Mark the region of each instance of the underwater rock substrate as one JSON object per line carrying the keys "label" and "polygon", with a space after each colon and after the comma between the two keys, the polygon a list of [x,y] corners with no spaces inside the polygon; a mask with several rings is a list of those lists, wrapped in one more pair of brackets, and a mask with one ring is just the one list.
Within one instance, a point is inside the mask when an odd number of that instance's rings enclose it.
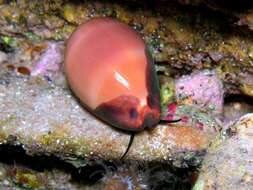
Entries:
{"label": "underwater rock substrate", "polygon": [[[253,41],[251,32],[238,29],[238,25],[231,21],[226,14],[220,12],[201,7],[191,6],[184,7],[170,1],[157,1],[152,4],[152,9],[144,2],[129,1],[128,3],[110,2],[100,2],[86,1],[82,3],[78,3],[71,1],[56,1],[49,6],[47,1],[30,1],[26,0],[10,3],[2,2],[0,6],[0,50],[11,54],[8,61],[12,63],[19,64],[26,67],[30,67],[37,62],[37,59],[46,47],[47,41],[58,41],[65,42],[76,27],[82,23],[92,18],[103,17],[113,17],[127,24],[140,33],[146,43],[150,48],[156,62],[165,66],[165,73],[169,72],[171,66],[180,75],[186,72],[190,72],[194,70],[209,69],[216,70],[220,79],[224,82],[225,89],[225,93],[241,93],[253,97],[253,85],[252,81],[253,74],[252,61]],[[241,25],[246,21],[250,27],[251,19],[251,11],[248,13],[242,12],[242,16]],[[244,14],[249,14],[246,19],[242,19]],[[189,1],[182,1],[184,4]],[[238,3],[240,8],[243,5]],[[246,10],[252,7],[245,7]]]}
{"label": "underwater rock substrate", "polygon": [[184,76],[176,80],[176,85],[175,83],[176,91],[175,89],[176,98],[177,102],[181,104],[190,104],[195,105],[198,109],[203,110],[206,112],[211,113],[209,114],[219,115],[223,113],[224,97],[224,92],[223,85],[221,81],[218,77],[216,72],[214,71],[204,70],[204,71],[192,73],[191,75]]}
{"label": "underwater rock substrate", "polygon": [[[50,82],[42,78],[29,78],[13,74],[1,73],[1,81],[6,81],[0,83],[0,108],[1,112],[0,117],[0,139],[1,143],[21,143],[25,149],[30,154],[52,154],[66,160],[85,159],[91,159],[95,157],[99,157],[106,160],[115,159],[119,159],[125,150],[127,146],[130,136],[114,129],[100,121],[84,109],[80,105],[68,89],[57,86]],[[166,161],[170,160],[179,166],[183,164],[187,164],[187,159],[196,161],[195,164],[200,162],[199,158],[204,154],[198,154],[206,149],[210,141],[216,133],[213,129],[217,124],[214,120],[210,119],[206,124],[205,130],[194,127],[198,123],[193,123],[193,126],[179,124],[170,126],[160,125],[156,127],[151,131],[146,131],[136,136],[135,140],[127,158],[142,161]],[[191,109],[183,111],[194,113]]]}
{"label": "underwater rock substrate", "polygon": [[198,180],[195,185],[194,190],[202,190],[209,189],[207,190],[218,189],[252,189],[253,183],[253,169],[253,147],[252,139],[253,129],[253,114],[249,113],[240,118],[237,122],[224,132],[226,137],[224,140],[222,137],[216,139],[212,144],[203,162],[203,166],[202,166]]}

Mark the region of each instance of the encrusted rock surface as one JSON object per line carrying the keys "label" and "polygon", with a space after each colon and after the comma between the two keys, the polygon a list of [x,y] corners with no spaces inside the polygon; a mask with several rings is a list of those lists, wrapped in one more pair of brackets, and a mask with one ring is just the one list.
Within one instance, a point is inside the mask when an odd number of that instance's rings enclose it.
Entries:
{"label": "encrusted rock surface", "polygon": [[[252,23],[252,10],[250,6],[239,11],[233,10],[222,1],[191,0],[187,1],[177,0],[181,5],[172,1],[158,1],[148,4],[144,1],[71,1],[67,0],[39,1],[24,0],[18,1],[0,1],[0,144],[8,144],[21,146],[30,155],[53,155],[79,168],[95,160],[118,160],[126,149],[130,136],[107,125],[100,121],[84,109],[69,89],[61,69],[64,56],[65,43],[77,26],[93,17],[114,17],[134,28],[143,38],[149,47],[155,59],[157,71],[160,79],[163,111],[163,117],[168,120],[181,118],[181,122],[170,124],[160,124],[152,130],[139,133],[136,137],[126,159],[131,160],[166,163],[180,168],[199,165],[212,139],[214,141],[202,168],[202,172],[195,188],[200,189],[214,189],[223,185],[229,189],[240,189],[239,184],[246,188],[252,186],[251,159],[251,150],[252,144],[250,140],[251,129],[244,126],[251,126],[252,115],[247,115],[235,125],[236,130],[230,130],[232,136],[228,137],[223,134],[215,138],[217,133],[230,127],[231,122],[246,112],[252,112],[252,106],[246,105],[247,109],[242,108],[244,104],[224,104],[224,96],[243,95],[251,101],[253,94],[253,42]],[[198,6],[205,4],[208,8]]]}
{"label": "encrusted rock surface", "polygon": [[224,91],[222,82],[219,79],[216,73],[211,71],[206,70],[201,72],[195,73],[190,74],[192,75],[184,76],[182,77],[177,80],[175,85],[176,87],[175,92],[176,96],[176,100],[178,103],[185,104],[195,105],[199,110],[204,110],[211,115],[213,114],[215,115],[219,115],[223,113],[224,97]]}
{"label": "encrusted rock surface", "polygon": [[[110,2],[88,1],[82,2],[64,1],[58,0],[50,1],[34,1],[25,0],[21,1],[14,1],[8,4],[2,3],[0,6],[0,47],[9,52],[15,52],[11,59],[17,63],[23,62],[27,67],[31,66],[45,48],[47,40],[54,41],[66,41],[74,29],[80,24],[94,17],[114,17],[128,24],[141,34],[151,50],[162,71],[172,76],[184,74],[193,70],[210,69],[216,70],[220,79],[224,82],[226,93],[243,93],[253,97],[253,71],[252,64],[253,58],[252,53],[253,42],[252,33],[247,30],[242,29],[232,20],[228,19],[229,16],[217,10],[202,9],[197,7],[181,6],[170,1],[159,1],[155,3],[148,4],[144,2],[134,2],[130,1]],[[249,21],[248,16],[245,20]]]}
{"label": "encrusted rock surface", "polygon": [[81,186],[76,183],[71,182],[71,175],[58,170],[54,170],[46,172],[41,172],[34,170],[28,168],[23,166],[18,165],[14,165],[2,164],[1,162],[0,167],[0,188],[4,190],[11,190],[40,189],[63,189],[80,190],[85,188]]}
{"label": "encrusted rock surface", "polygon": [[[21,143],[29,154],[53,154],[58,156],[65,160],[75,161],[77,159],[100,157],[107,160],[112,159],[118,159],[124,152],[127,146],[130,136],[107,125],[98,120],[81,106],[67,87],[58,86],[42,78],[36,77],[27,77],[26,75],[16,74],[13,71],[1,72],[0,79],[0,135],[0,139],[1,143]],[[198,163],[198,154],[206,149],[211,139],[217,132],[212,129],[218,126],[216,122],[204,114],[205,121],[203,120],[205,130],[198,128],[198,123],[192,122],[182,125],[182,122],[177,123],[170,126],[160,125],[149,131],[145,131],[137,135],[126,159],[153,161],[166,161],[170,160],[179,166],[187,162],[187,159],[194,159],[195,155]],[[193,115],[189,115],[190,118],[195,119]],[[183,114],[190,114],[192,110],[188,113]]]}
{"label": "encrusted rock surface", "polygon": [[225,140],[221,138],[217,138],[212,144],[206,156],[201,169],[200,175],[194,189],[197,190],[227,189],[252,189],[253,183],[253,148],[252,138],[253,132],[253,114],[247,114],[227,130],[227,136]]}

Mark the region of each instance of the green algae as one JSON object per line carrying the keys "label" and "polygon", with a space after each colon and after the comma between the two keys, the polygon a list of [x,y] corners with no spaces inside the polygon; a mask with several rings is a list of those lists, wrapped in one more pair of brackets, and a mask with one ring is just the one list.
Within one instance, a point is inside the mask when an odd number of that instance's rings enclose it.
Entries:
{"label": "green algae", "polygon": [[17,118],[16,115],[10,115],[10,116],[4,119],[0,120],[0,127],[6,126],[7,125],[11,122],[15,120]]}
{"label": "green algae", "polygon": [[[58,152],[64,148],[64,152],[68,154],[77,156],[77,160],[76,158],[68,157],[66,157],[66,161],[73,164],[74,166],[79,167],[86,165],[86,163],[83,159],[85,156],[92,154],[92,148],[90,144],[89,145],[88,140],[82,139],[76,138],[78,137],[73,137],[71,138],[67,131],[64,131],[64,129],[57,129],[54,131],[52,131],[48,133],[41,136],[38,141],[40,142],[42,146],[45,146],[53,150]],[[82,159],[78,159],[81,157]]]}
{"label": "green algae", "polygon": [[18,42],[16,38],[11,36],[6,35],[2,35],[2,37],[0,33],[0,42],[3,47],[1,48],[4,50],[8,52],[13,50],[13,49],[17,48],[18,44]]}
{"label": "green algae", "polygon": [[33,41],[40,41],[41,39],[41,37],[36,34],[32,32],[27,32],[23,34],[30,40]]}
{"label": "green algae", "polygon": [[202,180],[198,180],[195,184],[193,188],[191,189],[194,190],[204,190],[205,186],[205,182]]}
{"label": "green algae", "polygon": [[76,7],[74,5],[70,4],[65,4],[62,10],[62,14],[65,20],[66,19],[69,23],[76,24],[77,24],[76,21],[77,14],[76,11]]}
{"label": "green algae", "polygon": [[241,87],[242,92],[246,95],[253,97],[253,84],[242,84]]}
{"label": "green algae", "polygon": [[89,164],[88,161],[82,158],[65,157],[64,157],[63,161],[64,159],[64,161],[69,163],[71,164],[76,168],[81,168],[87,166]]}
{"label": "green algae", "polygon": [[12,121],[13,123],[16,119],[16,115],[10,115],[10,116],[4,119],[0,120],[0,143],[5,143],[3,142],[7,141],[7,137],[9,136],[8,133],[8,129],[13,128],[11,127],[15,127],[12,125]]}
{"label": "green algae", "polygon": [[43,183],[39,177],[39,176],[36,175],[36,173],[31,171],[18,169],[16,172],[15,179],[16,183],[17,183],[23,186],[34,189],[39,189],[37,188],[41,189],[45,188],[44,184]]}
{"label": "green algae", "polygon": [[166,82],[162,84],[161,85],[160,91],[161,101],[162,106],[166,106],[170,103],[174,102],[175,100],[175,83],[174,79],[170,78],[167,78]]}

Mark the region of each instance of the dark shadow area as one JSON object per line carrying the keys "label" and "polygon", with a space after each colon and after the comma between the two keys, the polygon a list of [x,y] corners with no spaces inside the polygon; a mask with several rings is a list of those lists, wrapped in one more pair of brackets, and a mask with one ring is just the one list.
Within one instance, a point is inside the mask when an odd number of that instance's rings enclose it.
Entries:
{"label": "dark shadow area", "polygon": [[11,53],[15,50],[14,49],[4,41],[7,40],[2,36],[0,34],[0,51],[2,51],[6,53]]}
{"label": "dark shadow area", "polygon": [[[211,7],[219,7],[220,9],[224,9],[232,11],[241,12],[245,11],[252,7],[253,7],[253,1],[251,0],[238,1],[234,0],[229,1],[225,0],[191,0],[193,1],[185,0],[172,0],[175,2],[182,5],[208,5]],[[151,9],[155,7],[153,6],[159,3],[161,3],[166,6],[166,5],[170,4],[171,1],[165,0],[140,0],[142,1],[134,0],[101,0],[98,2],[105,3],[109,2],[113,3],[128,4],[129,7],[134,9],[140,6],[144,6]],[[72,2],[77,3],[81,3],[89,1],[90,0],[72,0]],[[6,0],[6,2],[10,1],[11,0]],[[64,1],[67,2],[67,0]]]}
{"label": "dark shadow area", "polygon": [[[225,0],[204,0],[200,1],[196,1],[198,2],[202,2],[203,4],[213,6],[213,7],[216,6],[222,9],[225,9],[233,11],[242,12],[247,10],[253,6],[253,1],[249,0],[240,1],[234,0],[229,1]],[[180,2],[184,2],[184,0],[177,0]]]}
{"label": "dark shadow area", "polygon": [[27,155],[25,151],[22,146],[6,145],[0,145],[0,163],[6,164],[11,167],[17,165],[40,172],[51,171],[54,169],[57,169],[61,171],[66,173],[71,174],[73,182],[78,183],[84,185],[93,185],[105,176],[109,176],[118,175],[117,172],[118,171],[126,170],[127,171],[131,170],[135,172],[129,176],[133,178],[137,176],[140,177],[143,183],[148,185],[149,189],[158,190],[162,189],[181,190],[190,190],[195,181],[197,177],[197,172],[196,167],[180,169],[171,167],[169,164],[153,163],[139,163],[136,161],[121,162],[117,161],[109,162],[96,160],[90,165],[85,166],[81,168],[75,168],[72,164],[65,162],[54,156],[31,156]]}
{"label": "dark shadow area", "polygon": [[253,111],[253,98],[243,95],[230,95],[226,97],[224,101],[224,115],[225,119],[229,121],[233,121],[248,113],[252,113]]}
{"label": "dark shadow area", "polygon": [[37,156],[31,156],[27,155],[25,151],[21,146],[5,145],[1,145],[0,148],[0,162],[5,164],[12,165],[18,164],[28,168],[28,169],[32,169],[39,172],[50,171],[53,169],[58,169],[64,172],[69,173],[71,174],[73,181],[81,183],[90,185],[96,182],[102,177],[102,173],[98,173],[94,174],[96,170],[104,170],[103,166],[95,165],[88,165],[80,169],[74,167],[72,164],[65,162],[54,156],[43,156],[45,155]]}
{"label": "dark shadow area", "polygon": [[253,98],[249,96],[237,94],[234,95],[228,95],[227,98],[226,96],[224,101],[226,103],[224,104],[236,102],[248,104],[250,107],[251,105],[253,109]]}

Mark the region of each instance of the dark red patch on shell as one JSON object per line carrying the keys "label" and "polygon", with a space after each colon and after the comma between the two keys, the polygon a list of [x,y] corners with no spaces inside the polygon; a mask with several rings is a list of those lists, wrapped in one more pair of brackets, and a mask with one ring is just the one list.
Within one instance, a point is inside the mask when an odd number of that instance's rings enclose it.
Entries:
{"label": "dark red patch on shell", "polygon": [[140,103],[138,99],[136,97],[130,96],[119,96],[119,97],[112,100],[108,102],[102,104],[95,109],[95,114],[98,115],[105,121],[112,124],[114,126],[120,128],[124,130],[135,131],[139,131],[145,128],[149,128],[155,126],[159,121],[159,119],[160,113],[155,110],[150,109],[148,106],[142,107],[139,111],[138,109]]}

